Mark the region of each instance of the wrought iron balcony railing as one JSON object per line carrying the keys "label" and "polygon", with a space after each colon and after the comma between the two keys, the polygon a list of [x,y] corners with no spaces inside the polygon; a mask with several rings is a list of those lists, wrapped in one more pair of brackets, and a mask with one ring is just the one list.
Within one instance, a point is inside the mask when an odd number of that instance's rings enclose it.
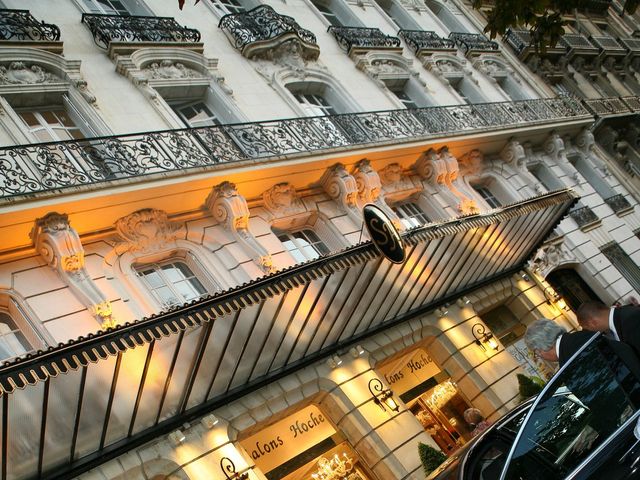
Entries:
{"label": "wrought iron balcony railing", "polygon": [[56,25],[43,22],[45,21],[40,22],[27,10],[0,9],[0,40],[33,41],[37,41],[56,42],[60,40],[60,28]]}
{"label": "wrought iron balcony railing", "polygon": [[627,51],[615,38],[607,35],[603,35],[599,36],[590,36],[591,43],[597,47],[603,52],[610,54],[626,55]]}
{"label": "wrought iron balcony railing", "polygon": [[564,34],[560,39],[559,44],[565,45],[569,55],[592,56],[598,55],[600,51],[598,47],[594,46],[587,37],[581,34]]}
{"label": "wrought iron balcony railing", "polygon": [[126,16],[84,13],[81,21],[86,24],[90,30],[97,45],[103,48],[108,48],[112,42],[156,42],[195,43],[200,41],[201,36],[198,30],[181,26],[171,17],[135,16]]}
{"label": "wrought iron balcony railing", "polygon": [[399,37],[390,36],[385,34],[377,28],[353,27],[331,26],[327,30],[332,33],[342,48],[349,54],[354,50],[401,49],[401,43]]}
{"label": "wrought iron balcony railing", "polygon": [[600,56],[605,59],[611,59],[608,61],[614,61],[627,55],[627,49],[622,46],[616,39],[608,35],[591,36],[591,43],[600,49]]}
{"label": "wrought iron balcony railing", "polygon": [[640,39],[636,38],[628,37],[619,37],[619,41],[625,49],[626,48],[629,53],[633,53],[640,54]]}
{"label": "wrought iron balcony railing", "polygon": [[302,48],[302,53],[305,58],[317,58],[320,52],[315,35],[310,31],[303,28],[292,17],[280,14],[267,5],[261,5],[249,11],[225,15],[220,20],[219,27],[224,30],[234,46],[247,58],[251,58],[265,51],[290,40],[296,40]]}
{"label": "wrought iron balcony railing", "polygon": [[621,97],[622,101],[628,106],[630,111],[636,113],[636,112],[640,112],[640,98],[633,96],[624,96],[626,97]]}
{"label": "wrought iron balcony railing", "polygon": [[604,199],[605,203],[616,213],[623,211],[628,210],[632,208],[632,206],[626,198],[622,194],[618,194],[608,198]]}
{"label": "wrought iron balcony railing", "polygon": [[535,54],[549,58],[550,57],[559,57],[563,55],[567,52],[567,48],[566,44],[560,41],[554,46],[547,45],[544,50],[538,49],[532,44],[532,37],[530,31],[522,29],[508,29],[503,38],[503,39],[516,53],[521,60],[526,61],[531,55]]}
{"label": "wrought iron balcony railing", "polygon": [[398,36],[403,39],[406,43],[414,52],[418,56],[428,53],[443,51],[453,51],[457,48],[454,41],[446,38],[439,37],[436,33],[431,31],[411,30],[405,30],[403,29],[398,31]]}
{"label": "wrought iron balcony railing", "polygon": [[581,206],[578,203],[578,208],[572,209],[569,213],[570,217],[575,220],[579,228],[581,228],[592,225],[599,222],[599,218],[593,211],[590,207],[586,206]]}
{"label": "wrought iron balcony railing", "polygon": [[621,98],[611,97],[612,98],[589,99],[585,99],[584,102],[588,109],[590,109],[595,115],[602,116],[621,114],[626,114],[630,113],[630,108]]}
{"label": "wrought iron balcony railing", "polygon": [[462,49],[465,54],[472,52],[476,52],[495,51],[499,50],[499,45],[495,42],[488,39],[483,34],[477,34],[454,32],[449,33],[449,39],[455,42],[456,45]]}
{"label": "wrought iron balcony railing", "polygon": [[0,198],[4,198],[85,186],[116,180],[195,169],[259,158],[266,159],[326,150],[344,149],[355,146],[408,142],[457,134],[501,130],[507,127],[527,128],[533,125],[566,121],[575,118],[589,119],[589,113],[579,101],[568,97],[482,104],[446,106],[324,116],[154,132],[0,148]]}

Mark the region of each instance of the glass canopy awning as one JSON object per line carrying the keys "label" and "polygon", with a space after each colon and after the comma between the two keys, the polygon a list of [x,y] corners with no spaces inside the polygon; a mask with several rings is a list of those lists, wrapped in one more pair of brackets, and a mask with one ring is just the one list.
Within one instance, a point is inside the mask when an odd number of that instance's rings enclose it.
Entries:
{"label": "glass canopy awning", "polygon": [[6,479],[39,478],[68,478],[153,438],[284,375],[384,329],[433,309],[435,306],[518,269],[558,223],[578,197],[570,190],[561,190],[487,212],[423,226],[402,234],[407,246],[407,260],[398,266],[381,257],[369,242],[302,264],[155,316],[72,341],[0,367],[1,477]]}

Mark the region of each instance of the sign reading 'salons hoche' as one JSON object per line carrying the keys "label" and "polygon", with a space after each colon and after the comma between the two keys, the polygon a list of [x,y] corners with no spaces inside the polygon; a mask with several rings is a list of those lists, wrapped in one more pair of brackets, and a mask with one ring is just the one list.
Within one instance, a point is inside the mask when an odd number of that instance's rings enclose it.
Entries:
{"label": "sign reading 'salons hoche'", "polygon": [[378,206],[371,204],[366,204],[363,208],[363,215],[365,224],[372,242],[381,254],[394,263],[403,263],[405,260],[405,254],[404,243],[400,235],[390,219]]}
{"label": "sign reading 'salons hoche'", "polygon": [[241,444],[259,468],[265,472],[270,471],[325,439],[336,433],[336,431],[320,410],[315,405],[311,405],[267,427],[245,439],[240,441]]}

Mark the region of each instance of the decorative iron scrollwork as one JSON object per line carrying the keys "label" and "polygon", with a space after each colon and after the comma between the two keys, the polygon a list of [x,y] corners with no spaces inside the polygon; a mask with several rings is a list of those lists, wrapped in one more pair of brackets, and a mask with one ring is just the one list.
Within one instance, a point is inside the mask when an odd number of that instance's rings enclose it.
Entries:
{"label": "decorative iron scrollwork", "polygon": [[171,17],[137,16],[126,16],[99,14],[86,14],[82,14],[82,22],[86,24],[92,33],[96,44],[103,48],[107,48],[111,42],[176,42],[195,43],[200,41],[201,36],[198,30],[181,26]]}
{"label": "decorative iron scrollwork", "polygon": [[29,10],[0,9],[0,40],[7,40],[32,41],[60,41],[60,30],[58,26],[43,22],[38,22],[37,19],[30,14]]}
{"label": "decorative iron scrollwork", "polygon": [[593,224],[599,221],[598,217],[589,206],[583,206],[582,207],[571,210],[569,214],[574,220],[580,228],[588,225]]}
{"label": "decorative iron scrollwork", "polygon": [[495,51],[499,49],[499,47],[497,43],[488,39],[483,34],[477,34],[454,32],[449,33],[449,39],[453,41],[466,53],[470,51]]}
{"label": "decorative iron scrollwork", "polygon": [[271,7],[267,5],[262,5],[249,11],[224,15],[219,22],[219,27],[227,32],[232,40],[234,47],[244,53],[245,48],[255,43],[278,39],[289,40],[295,37],[300,41],[303,46],[312,46],[312,50],[319,53],[316,37],[312,32],[301,27],[293,17],[279,14]]}
{"label": "decorative iron scrollwork", "polygon": [[350,52],[352,48],[357,48],[370,50],[374,49],[401,48],[401,40],[397,37],[386,35],[377,28],[354,27],[332,26],[328,28],[328,32],[332,33],[340,45],[345,51]]}
{"label": "decorative iron scrollwork", "polygon": [[604,199],[605,203],[616,213],[626,210],[633,208],[628,200],[622,194],[618,194],[608,198]]}
{"label": "decorative iron scrollwork", "polygon": [[580,101],[569,97],[467,105],[458,105],[336,115],[152,132],[0,148],[0,194],[3,198],[145,176],[169,173],[256,158],[266,159],[343,147],[429,137],[510,127],[526,128],[527,124],[561,121],[590,114]]}
{"label": "decorative iron scrollwork", "polygon": [[397,33],[415,53],[418,54],[424,51],[447,51],[456,49],[456,43],[452,40],[440,37],[434,31],[408,30],[401,30]]}
{"label": "decorative iron scrollwork", "polygon": [[226,457],[222,457],[220,461],[220,467],[224,474],[227,480],[247,480],[249,477],[248,471],[241,474],[236,471],[236,467],[234,463],[230,458]]}

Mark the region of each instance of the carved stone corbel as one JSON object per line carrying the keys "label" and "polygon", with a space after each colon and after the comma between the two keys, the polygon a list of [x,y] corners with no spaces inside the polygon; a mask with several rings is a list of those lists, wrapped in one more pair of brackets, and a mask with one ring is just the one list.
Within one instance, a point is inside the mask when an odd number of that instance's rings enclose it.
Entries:
{"label": "carved stone corbel", "polygon": [[271,273],[275,270],[269,253],[258,241],[250,231],[248,226],[249,220],[249,209],[245,198],[239,194],[234,184],[227,181],[226,180],[212,189],[205,202],[205,206],[215,220],[224,225],[225,228],[233,234],[236,239],[246,250],[250,252],[253,259],[265,273]]}
{"label": "carved stone corbel", "polygon": [[354,166],[353,176],[356,181],[358,193],[358,197],[362,205],[368,203],[373,203],[382,209],[393,223],[398,230],[404,230],[405,228],[399,218],[391,208],[386,203],[382,189],[382,184],[379,175],[372,167],[368,159],[362,159]]}
{"label": "carved stone corbel", "polygon": [[517,141],[511,138],[502,150],[501,149],[500,155],[503,161],[508,164],[512,165],[516,169],[522,171],[526,171],[526,163],[527,159],[524,147]]}
{"label": "carved stone corbel", "polygon": [[119,247],[132,251],[151,251],[156,250],[167,244],[185,236],[185,232],[184,225],[170,222],[165,211],[148,208],[139,210],[117,220],[115,224],[116,230],[120,236],[125,241]]}
{"label": "carved stone corbel", "polygon": [[114,326],[115,322],[110,304],[106,297],[88,274],[85,267],[85,253],[78,234],[70,225],[67,215],[53,212],[37,219],[30,235],[36,250],[51,268],[55,269],[65,283],[82,303],[101,323],[103,328]]}
{"label": "carved stone corbel", "polygon": [[590,155],[595,146],[595,141],[593,133],[587,128],[583,128],[576,137],[575,145],[587,156]]}
{"label": "carved stone corbel", "polygon": [[335,201],[340,204],[354,223],[359,227],[362,223],[363,219],[358,206],[358,189],[356,179],[350,175],[342,164],[338,163],[327,169],[320,180],[321,185],[327,194]]}
{"label": "carved stone corbel", "polygon": [[[443,160],[446,168],[446,174],[444,178],[444,183],[458,200],[457,207],[458,211],[464,215],[476,213],[479,211],[478,205],[472,197],[463,183],[458,181],[459,177],[459,164],[456,158],[449,152],[446,146],[440,149],[438,153],[439,157]],[[481,157],[482,153],[477,149],[467,154]]]}
{"label": "carved stone corbel", "polygon": [[567,162],[566,155],[565,146],[564,142],[560,136],[556,133],[552,132],[549,136],[545,142],[544,147],[545,153],[551,157],[554,161],[563,163]]}

